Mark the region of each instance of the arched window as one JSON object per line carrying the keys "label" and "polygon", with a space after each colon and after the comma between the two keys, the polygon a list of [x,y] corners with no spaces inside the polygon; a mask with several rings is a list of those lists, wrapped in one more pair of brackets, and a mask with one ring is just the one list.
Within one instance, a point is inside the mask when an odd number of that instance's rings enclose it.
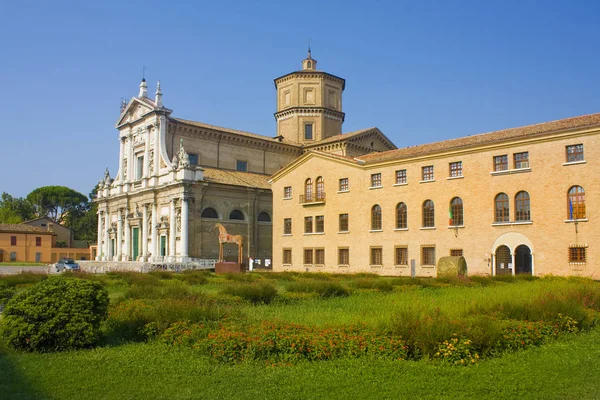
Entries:
{"label": "arched window", "polygon": [[316,181],[316,201],[320,201],[324,200],[325,196],[324,186],[324,182],[322,177],[318,177]]}
{"label": "arched window", "polygon": [[521,191],[516,194],[515,199],[515,221],[531,221],[530,208],[530,198],[528,192],[524,191]]}
{"label": "arched window", "polygon": [[259,212],[257,220],[260,222],[271,222],[271,219],[268,213],[266,212]]}
{"label": "arched window", "polygon": [[240,211],[238,210],[234,210],[230,213],[229,218],[231,220],[245,220],[244,214]]}
{"label": "arched window", "polygon": [[202,211],[201,216],[203,218],[212,218],[217,219],[218,217],[218,213],[212,208],[208,207]]}
{"label": "arched window", "polygon": [[304,194],[305,198],[305,202],[310,202],[312,201],[313,193],[313,187],[312,180],[311,178],[307,178],[305,182],[305,189]]}
{"label": "arched window", "polygon": [[401,202],[397,204],[396,209],[396,228],[399,229],[406,229],[407,227],[407,207],[405,203]]}
{"label": "arched window", "polygon": [[494,216],[494,222],[509,222],[509,201],[508,196],[504,193],[499,193],[495,198],[494,205],[495,209]]}
{"label": "arched window", "polygon": [[461,197],[456,197],[451,200],[450,204],[449,213],[449,226],[460,226],[464,225],[463,212],[463,203]]}
{"label": "arched window", "polygon": [[435,227],[435,222],[434,205],[433,201],[429,200],[427,200],[423,203],[422,210],[422,226],[425,227]]}
{"label": "arched window", "polygon": [[378,205],[374,205],[371,210],[371,230],[381,230],[382,228],[382,214],[381,207]]}
{"label": "arched window", "polygon": [[586,219],[585,197],[585,193],[583,188],[579,186],[574,186],[569,189],[568,194],[568,219]]}

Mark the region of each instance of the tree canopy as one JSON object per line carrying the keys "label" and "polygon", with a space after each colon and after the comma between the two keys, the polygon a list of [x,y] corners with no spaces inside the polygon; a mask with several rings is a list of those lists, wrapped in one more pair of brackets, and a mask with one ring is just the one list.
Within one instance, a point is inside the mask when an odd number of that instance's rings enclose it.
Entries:
{"label": "tree canopy", "polygon": [[46,186],[35,189],[27,195],[27,200],[35,206],[38,216],[45,216],[61,223],[66,222],[66,217],[70,214],[83,213],[87,211],[89,206],[86,196],[74,190],[64,186]]}
{"label": "tree canopy", "polygon": [[35,207],[26,199],[14,197],[4,191],[0,198],[0,223],[16,224],[28,220],[35,218]]}

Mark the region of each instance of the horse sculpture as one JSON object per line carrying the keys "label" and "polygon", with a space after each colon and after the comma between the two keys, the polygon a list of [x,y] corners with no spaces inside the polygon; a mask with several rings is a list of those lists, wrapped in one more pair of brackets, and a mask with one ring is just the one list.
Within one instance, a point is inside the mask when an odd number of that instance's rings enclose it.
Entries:
{"label": "horse sculpture", "polygon": [[223,253],[223,243],[234,243],[238,245],[238,263],[240,264],[242,263],[243,249],[243,237],[240,235],[234,235],[228,234],[224,226],[217,222],[214,227],[219,229],[219,262],[224,262]]}

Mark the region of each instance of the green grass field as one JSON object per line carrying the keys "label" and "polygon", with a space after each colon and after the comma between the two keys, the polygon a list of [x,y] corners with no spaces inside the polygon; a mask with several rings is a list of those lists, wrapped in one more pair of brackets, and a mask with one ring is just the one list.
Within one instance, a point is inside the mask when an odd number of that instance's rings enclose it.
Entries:
{"label": "green grass field", "polygon": [[[600,284],[589,280],[548,277],[544,279],[480,278],[450,280],[381,278],[372,276],[334,276],[318,274],[248,274],[241,276],[216,276],[212,274],[159,274],[139,274],[75,275],[79,278],[99,280],[106,284],[110,294],[111,306],[102,344],[93,349],[44,354],[17,353],[0,344],[0,399],[171,399],[272,398],[276,399],[467,398],[600,399],[600,317]],[[252,346],[265,346],[261,338],[251,338],[241,362],[223,362],[211,357],[201,344],[205,337],[197,338],[188,345],[164,345],[165,329],[179,319],[240,335],[252,331],[268,320],[310,329],[289,339],[286,331],[269,332],[275,341],[314,340],[320,334],[356,324],[364,331],[406,340],[409,360],[395,360],[382,353],[366,352],[351,356],[330,356],[326,361],[311,361],[278,347],[277,354],[247,356]],[[472,340],[471,351],[481,353],[481,359],[469,366],[455,366],[436,357],[435,351],[441,342],[453,337]],[[33,274],[0,277],[0,282],[21,291],[42,278]],[[138,334],[149,323],[156,329],[150,337]],[[547,324],[543,335],[530,327],[529,323]],[[510,336],[516,327],[524,327],[515,337]],[[319,343],[327,349],[340,343]],[[307,339],[301,335],[313,331]]]}

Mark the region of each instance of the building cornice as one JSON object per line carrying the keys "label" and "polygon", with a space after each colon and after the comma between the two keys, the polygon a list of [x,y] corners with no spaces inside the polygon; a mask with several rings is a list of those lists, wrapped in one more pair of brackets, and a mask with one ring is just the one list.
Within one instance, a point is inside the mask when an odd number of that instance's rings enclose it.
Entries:
{"label": "building cornice", "polygon": [[287,81],[294,78],[311,78],[316,76],[322,79],[329,80],[342,85],[342,91],[345,90],[345,79],[322,71],[302,70],[304,71],[295,71],[279,77],[274,79],[274,84],[277,89],[278,85]]}
{"label": "building cornice", "polygon": [[289,118],[298,115],[302,116],[324,114],[325,116],[332,117],[341,121],[344,122],[345,118],[345,113],[339,111],[324,107],[291,107],[284,110],[274,113],[274,116],[277,121]]}

